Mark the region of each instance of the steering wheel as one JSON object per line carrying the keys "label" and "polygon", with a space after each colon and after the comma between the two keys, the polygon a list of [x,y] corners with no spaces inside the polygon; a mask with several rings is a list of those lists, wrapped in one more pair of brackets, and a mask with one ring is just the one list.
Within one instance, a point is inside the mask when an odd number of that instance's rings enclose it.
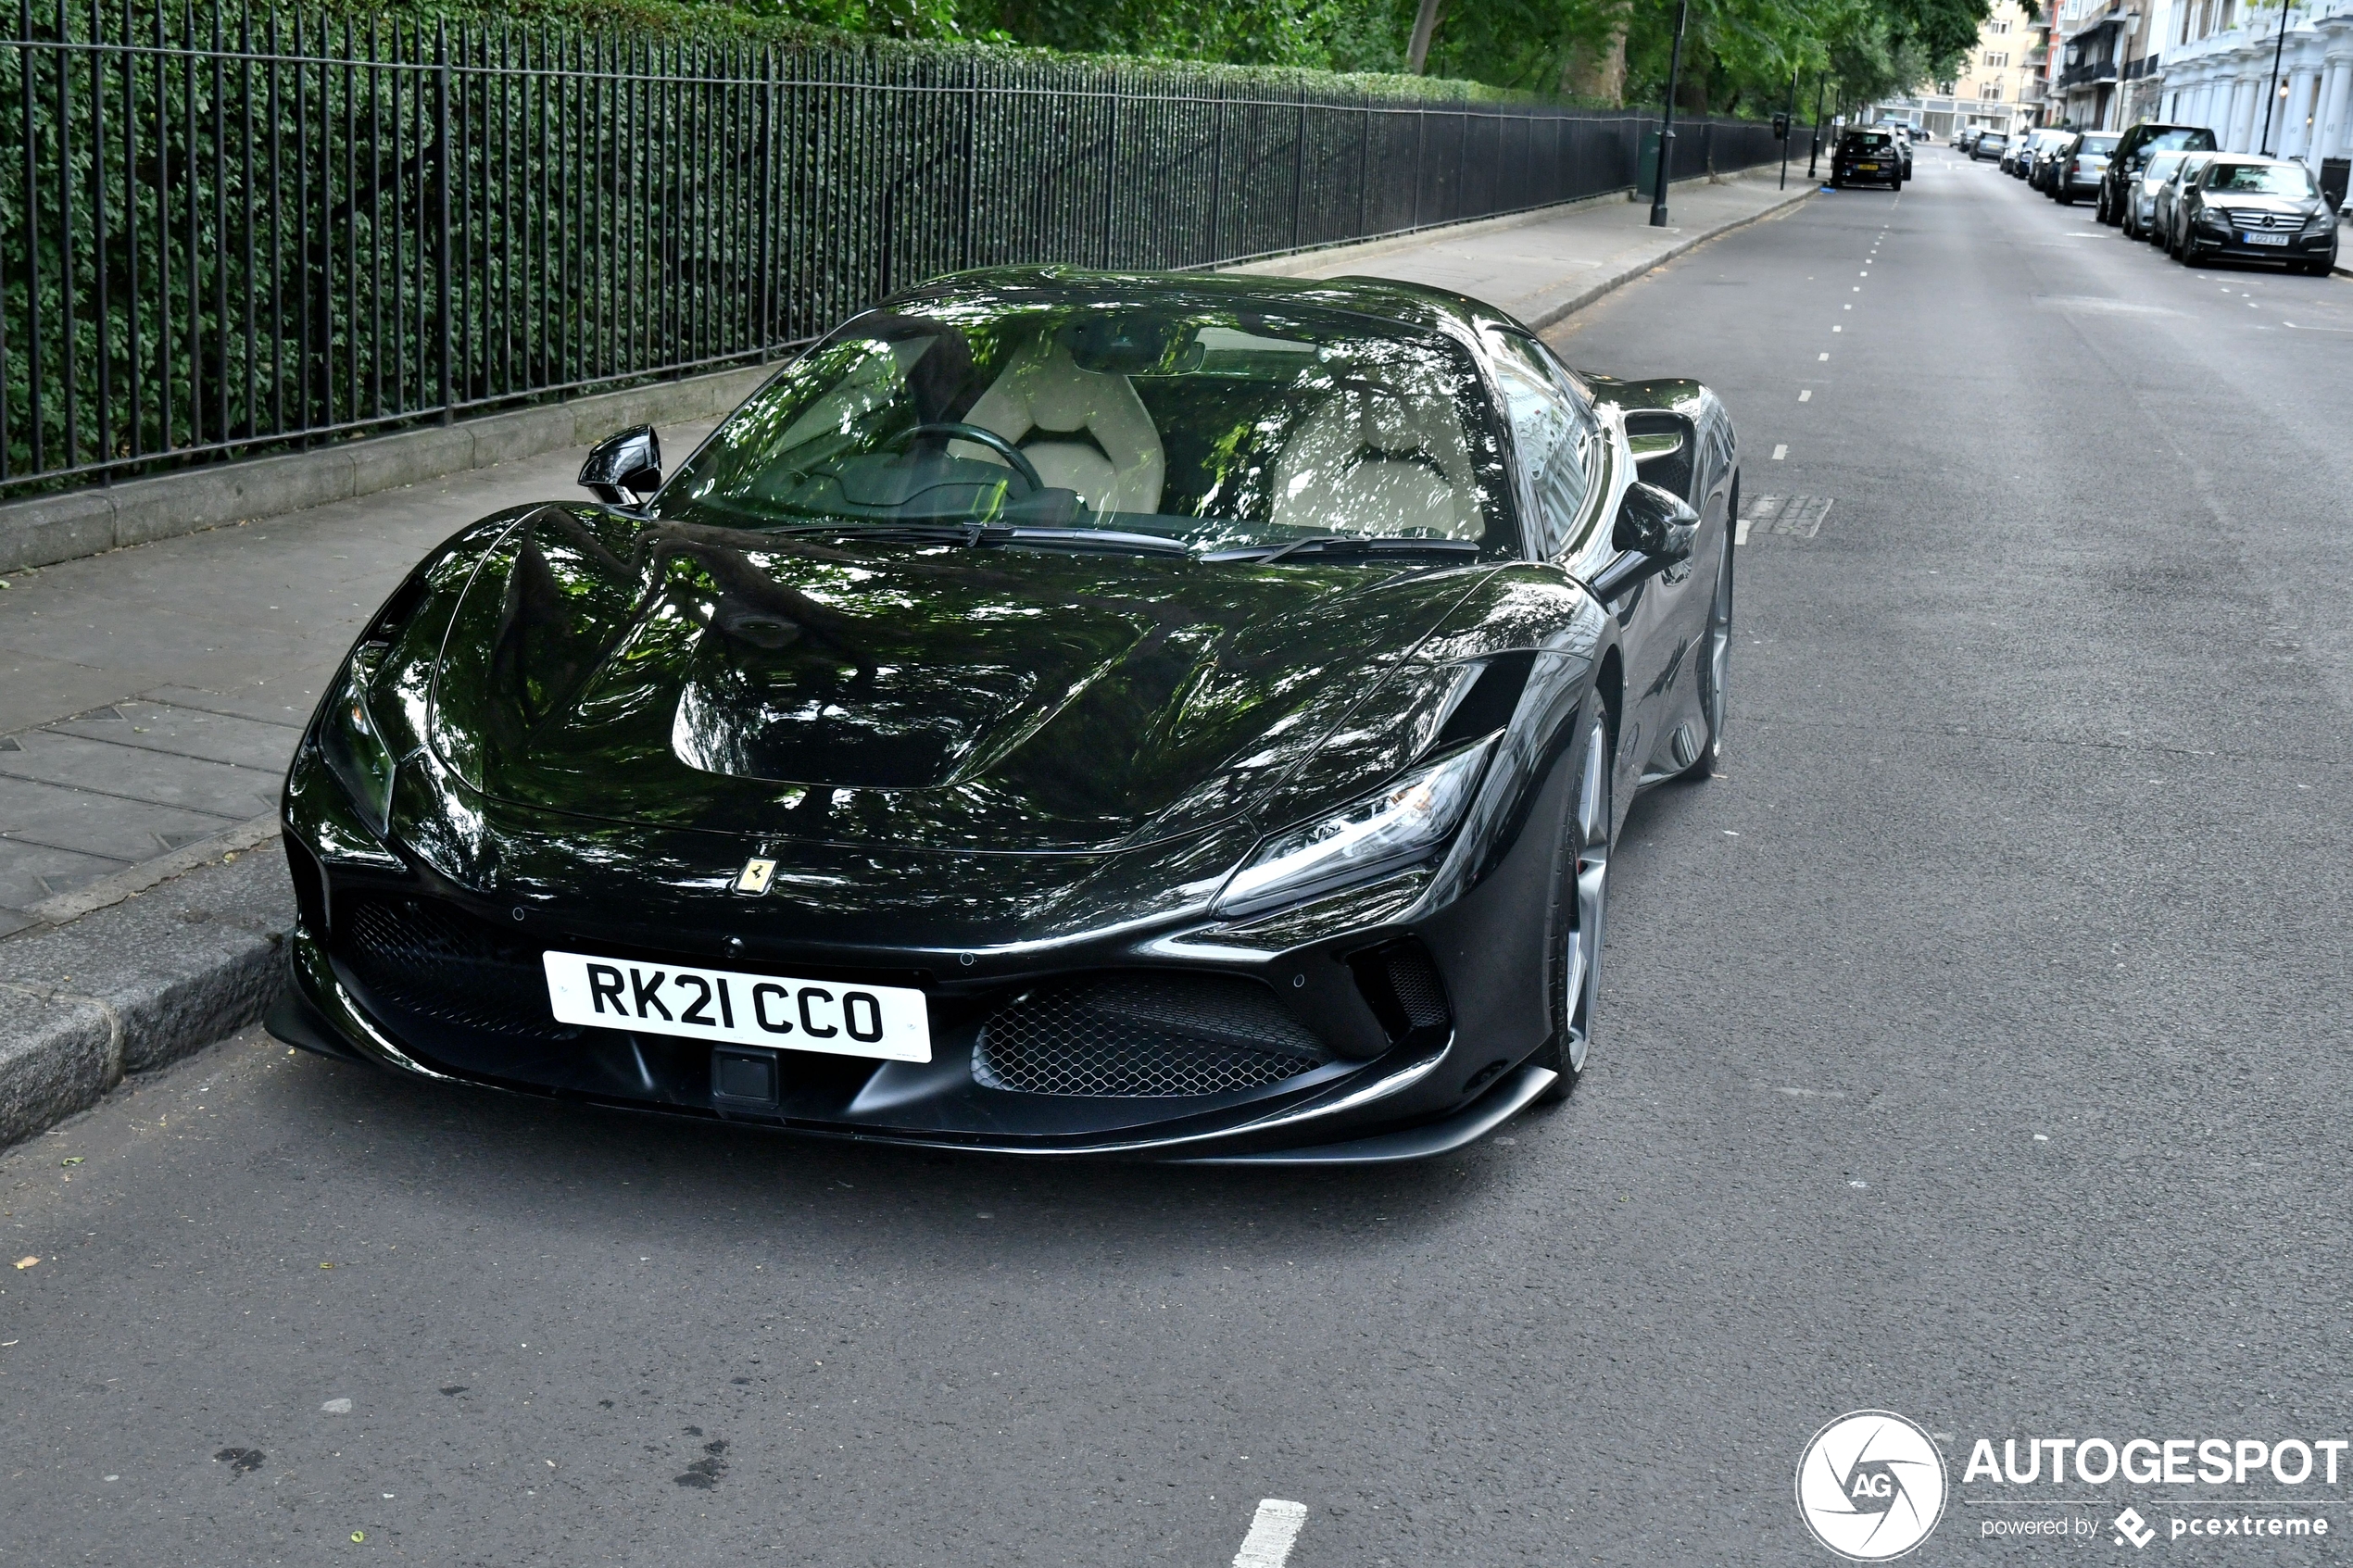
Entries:
{"label": "steering wheel", "polygon": [[950,421],[919,423],[907,433],[907,439],[912,440],[927,435],[947,436],[984,445],[1001,455],[1035,495],[1046,488],[1033,464],[1015,444],[992,431],[973,424]]}

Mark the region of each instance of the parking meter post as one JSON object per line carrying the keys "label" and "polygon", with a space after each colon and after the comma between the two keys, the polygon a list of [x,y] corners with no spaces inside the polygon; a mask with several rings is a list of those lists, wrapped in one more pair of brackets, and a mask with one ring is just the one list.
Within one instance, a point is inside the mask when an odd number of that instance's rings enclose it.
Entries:
{"label": "parking meter post", "polygon": [[1680,60],[1688,15],[1688,0],[1679,0],[1678,19],[1672,49],[1661,129],[1650,220],[1650,226],[1664,227],[1667,224],[1667,196],[1672,159],[1674,102],[1680,70]]}

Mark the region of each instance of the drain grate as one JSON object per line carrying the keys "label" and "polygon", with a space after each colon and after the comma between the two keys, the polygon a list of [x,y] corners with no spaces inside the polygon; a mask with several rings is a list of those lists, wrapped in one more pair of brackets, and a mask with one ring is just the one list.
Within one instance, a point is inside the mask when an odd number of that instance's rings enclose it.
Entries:
{"label": "drain grate", "polygon": [[1755,536],[1780,536],[1811,539],[1817,536],[1833,498],[1799,495],[1780,496],[1768,495],[1755,497],[1741,520],[1737,541],[1743,545]]}

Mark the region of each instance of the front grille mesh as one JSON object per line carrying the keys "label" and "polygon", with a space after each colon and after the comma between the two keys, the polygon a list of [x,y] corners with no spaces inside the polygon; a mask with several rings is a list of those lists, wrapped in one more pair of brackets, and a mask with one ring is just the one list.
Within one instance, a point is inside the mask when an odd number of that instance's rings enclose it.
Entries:
{"label": "front grille mesh", "polygon": [[1330,1055],[1314,1035],[1285,1012],[1262,985],[1236,977],[1142,972],[1095,977],[1027,991],[998,1010],[983,1026],[974,1052],[974,1079],[985,1086],[1036,1094],[1113,1098],[1170,1098],[1222,1094],[1277,1083],[1328,1062]]}
{"label": "front grille mesh", "polygon": [[555,1022],[547,1003],[544,971],[535,949],[514,941],[472,917],[421,900],[369,900],[359,902],[341,921],[340,953],[362,989],[378,1003],[453,1026],[546,1041],[577,1038],[580,1029]]}
{"label": "front grille mesh", "polygon": [[1416,943],[1402,943],[1382,954],[1387,976],[1411,1026],[1416,1030],[1445,1025],[1451,1017],[1441,978],[1427,952]]}

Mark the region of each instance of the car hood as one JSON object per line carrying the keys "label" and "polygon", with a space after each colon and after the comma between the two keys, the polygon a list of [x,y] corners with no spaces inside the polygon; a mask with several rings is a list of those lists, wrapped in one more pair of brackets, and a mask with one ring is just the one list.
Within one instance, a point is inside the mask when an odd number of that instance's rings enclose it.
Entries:
{"label": "car hood", "polygon": [[1490,567],[1431,571],[1332,564],[1217,564],[1172,558],[773,535],[627,518],[596,508],[547,507],[517,523],[484,558],[459,601],[434,674],[427,734],[443,764],[491,800],[599,819],[791,840],[971,850],[1085,852],[1129,848],[1203,829],[1236,816],[1311,755],[1389,666],[1405,656]]}
{"label": "car hood", "polygon": [[2262,194],[2205,193],[2202,199],[2204,204],[2218,210],[2238,213],[2266,213],[2293,218],[2300,221],[2315,215],[2322,209],[2322,204],[2309,197],[2282,196]]}

